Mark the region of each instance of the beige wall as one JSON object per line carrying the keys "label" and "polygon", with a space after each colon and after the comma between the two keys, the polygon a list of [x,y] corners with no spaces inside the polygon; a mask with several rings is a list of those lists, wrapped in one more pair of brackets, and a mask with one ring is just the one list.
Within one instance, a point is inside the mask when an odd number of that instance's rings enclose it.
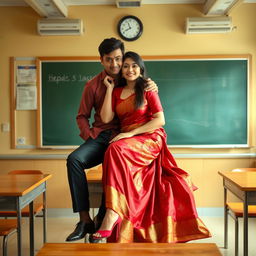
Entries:
{"label": "beige wall", "polygon": [[[222,153],[226,154],[233,153],[255,153],[256,137],[255,121],[256,97],[255,67],[256,47],[256,4],[242,4],[231,13],[233,23],[237,26],[237,30],[228,34],[188,35],[184,34],[185,17],[202,16],[202,5],[197,5],[145,5],[141,8],[127,9],[119,9],[114,6],[85,6],[69,7],[69,18],[82,18],[86,27],[84,36],[43,37],[36,34],[36,22],[39,17],[30,7],[0,7],[0,68],[1,72],[0,79],[0,123],[10,123],[10,90],[9,79],[10,75],[9,64],[9,57],[64,56],[98,56],[97,48],[102,39],[111,36],[117,37],[116,26],[121,17],[129,14],[138,16],[144,23],[144,31],[142,37],[134,42],[125,42],[126,49],[136,51],[143,55],[198,55],[231,54],[252,54],[252,81],[250,91],[250,121],[251,147],[247,149],[171,149],[175,153]],[[255,167],[255,159],[248,158],[198,158],[194,159],[188,158],[178,158],[178,164],[192,174],[194,182],[201,188],[195,193],[198,206],[203,207],[220,207],[222,203],[222,182],[216,171],[223,170],[229,170],[239,167]],[[41,169],[54,175],[49,184],[48,196],[49,206],[53,208],[67,208],[71,207],[66,175],[65,160],[51,159],[53,160],[0,160],[0,174],[12,169],[31,168]],[[35,145],[36,131],[36,119],[35,111],[17,111],[17,136],[26,136],[28,145]],[[0,131],[0,155],[2,159],[6,155],[14,155],[68,154],[70,150],[10,149],[10,133]]]}

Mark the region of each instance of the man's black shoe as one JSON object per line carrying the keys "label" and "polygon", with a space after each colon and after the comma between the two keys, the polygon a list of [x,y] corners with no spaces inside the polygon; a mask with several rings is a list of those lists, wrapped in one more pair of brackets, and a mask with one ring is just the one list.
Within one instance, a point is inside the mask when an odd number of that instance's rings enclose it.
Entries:
{"label": "man's black shoe", "polygon": [[74,241],[79,240],[83,238],[84,238],[87,233],[94,233],[95,231],[95,229],[94,222],[86,223],[81,221],[79,222],[78,222],[75,229],[66,239],[66,241],[71,242],[69,241]]}
{"label": "man's black shoe", "polygon": [[[96,230],[95,232],[99,229],[103,221],[103,219],[99,217],[99,215],[95,216],[93,220],[95,225],[95,230]],[[92,243],[106,243],[107,239],[106,238],[98,239],[94,239],[91,233],[89,237],[89,242]]]}
{"label": "man's black shoe", "polygon": [[107,238],[98,239],[94,239],[93,236],[93,234],[90,234],[89,238],[89,242],[92,243],[107,243]]}

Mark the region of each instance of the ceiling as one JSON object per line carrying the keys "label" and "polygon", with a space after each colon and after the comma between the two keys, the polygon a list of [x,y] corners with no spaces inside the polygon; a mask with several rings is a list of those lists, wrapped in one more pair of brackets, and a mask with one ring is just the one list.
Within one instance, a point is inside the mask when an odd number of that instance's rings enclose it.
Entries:
{"label": "ceiling", "polygon": [[53,18],[68,17],[68,7],[76,5],[114,5],[118,7],[117,2],[124,2],[128,4],[128,5],[132,3],[137,5],[138,9],[141,5],[148,4],[204,4],[203,14],[211,16],[229,15],[233,9],[243,3],[256,3],[256,0],[0,0],[0,6],[29,6],[33,8],[40,16],[44,17]]}
{"label": "ceiling", "polygon": [[[67,6],[76,5],[104,5],[106,4],[111,5],[111,4],[115,5],[115,0],[62,0]],[[180,3],[202,3],[206,1],[204,0],[142,0],[142,4],[157,4]],[[14,5],[15,6],[19,6],[26,5],[25,0],[0,0],[0,5],[10,6]]]}

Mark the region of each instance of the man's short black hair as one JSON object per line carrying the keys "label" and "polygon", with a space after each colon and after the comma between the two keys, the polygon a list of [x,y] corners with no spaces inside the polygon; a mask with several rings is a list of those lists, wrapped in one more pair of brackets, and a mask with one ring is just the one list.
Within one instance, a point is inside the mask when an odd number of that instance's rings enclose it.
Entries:
{"label": "man's short black hair", "polygon": [[99,45],[98,50],[101,57],[102,57],[106,54],[108,54],[113,51],[117,49],[120,49],[122,51],[122,55],[124,55],[124,44],[121,40],[111,37],[113,38],[108,38],[103,40],[101,44]]}

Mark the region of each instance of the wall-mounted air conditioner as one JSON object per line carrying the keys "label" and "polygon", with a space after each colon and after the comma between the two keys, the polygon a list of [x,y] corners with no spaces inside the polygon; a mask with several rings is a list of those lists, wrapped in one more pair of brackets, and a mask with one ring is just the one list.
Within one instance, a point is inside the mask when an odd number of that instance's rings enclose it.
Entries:
{"label": "wall-mounted air conditioner", "polygon": [[37,29],[39,34],[42,35],[79,35],[83,34],[83,24],[82,20],[78,19],[49,19],[45,18],[47,19],[42,19],[38,20],[37,25]]}
{"label": "wall-mounted air conditioner", "polygon": [[186,23],[186,33],[189,34],[194,34],[213,33],[224,33],[231,32],[233,28],[232,24],[232,20],[231,17],[224,16],[220,16],[218,17],[191,17],[187,18]]}
{"label": "wall-mounted air conditioner", "polygon": [[116,0],[116,4],[118,8],[124,8],[137,7],[141,7],[141,1],[143,0]]}

